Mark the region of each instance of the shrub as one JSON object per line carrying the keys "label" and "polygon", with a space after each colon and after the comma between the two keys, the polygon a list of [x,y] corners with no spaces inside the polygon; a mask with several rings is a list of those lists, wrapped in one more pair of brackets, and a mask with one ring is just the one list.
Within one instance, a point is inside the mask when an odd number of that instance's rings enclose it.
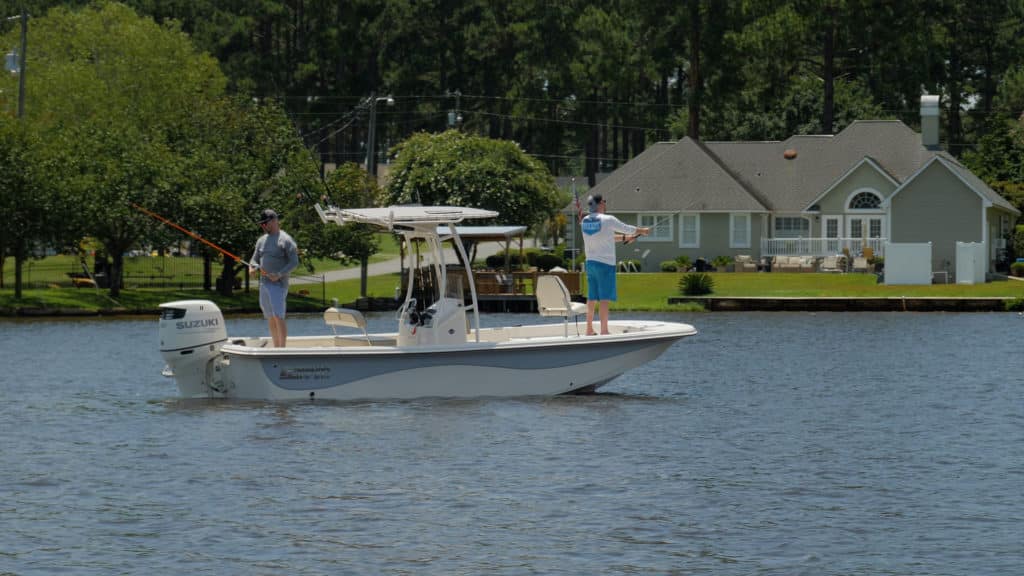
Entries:
{"label": "shrub", "polygon": [[1024,262],[1014,262],[1010,267],[1011,273],[1013,276],[1020,277],[1024,277]]}
{"label": "shrub", "polygon": [[733,263],[733,258],[729,256],[717,256],[712,260],[712,265],[716,267],[725,267],[732,263]]}
{"label": "shrub", "polygon": [[679,270],[684,271],[688,271],[692,264],[691,258],[687,255],[680,255],[674,260],[677,264]]}
{"label": "shrub", "polygon": [[679,285],[680,292],[684,295],[691,296],[697,296],[710,294],[713,292],[714,282],[713,278],[709,274],[703,273],[689,273],[684,275],[680,278]]}
{"label": "shrub", "polygon": [[557,266],[564,267],[564,259],[554,254],[546,254],[538,254],[535,260],[536,267],[543,271],[547,271]]}
{"label": "shrub", "polygon": [[673,259],[668,261],[664,261],[660,263],[660,268],[662,272],[677,272],[679,268],[679,263]]}

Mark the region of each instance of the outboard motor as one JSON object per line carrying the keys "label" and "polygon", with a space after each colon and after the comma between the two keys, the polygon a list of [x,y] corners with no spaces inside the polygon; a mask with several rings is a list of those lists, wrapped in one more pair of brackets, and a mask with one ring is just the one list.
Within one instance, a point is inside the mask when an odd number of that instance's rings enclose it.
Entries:
{"label": "outboard motor", "polygon": [[220,349],[227,338],[223,315],[215,303],[205,300],[185,300],[160,304],[160,351],[175,379],[182,395],[186,397],[209,397],[216,391],[208,383],[208,366],[219,354]]}

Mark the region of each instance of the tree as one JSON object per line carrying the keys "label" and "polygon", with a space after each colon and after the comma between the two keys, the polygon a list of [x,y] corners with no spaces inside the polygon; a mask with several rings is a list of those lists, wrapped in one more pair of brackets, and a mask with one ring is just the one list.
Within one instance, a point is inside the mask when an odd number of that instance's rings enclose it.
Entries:
{"label": "tree", "polygon": [[[373,226],[362,224],[347,224],[343,226],[330,225],[320,228],[310,228],[297,236],[297,241],[312,255],[333,259],[345,264],[356,262],[360,263],[361,273],[360,295],[366,297],[369,258],[379,250],[379,242]],[[324,202],[344,208],[363,208],[376,206],[382,194],[374,178],[355,163],[347,163],[330,173],[323,182]]]}
{"label": "tree", "polygon": [[392,177],[385,191],[385,201],[390,204],[419,203],[426,205],[453,205],[483,208],[499,212],[498,222],[510,224],[531,225],[542,222],[568,203],[568,199],[559,192],[552,177],[542,163],[526,154],[513,142],[468,135],[451,130],[439,134],[417,133],[394,148],[395,160],[392,166]]}
{"label": "tree", "polygon": [[[33,255],[33,249],[47,244],[51,225],[55,221],[52,189],[45,184],[43,165],[36,156],[39,148],[34,135],[30,132],[26,124],[10,117],[0,115],[0,166],[4,167],[0,172],[0,214],[4,214],[4,224],[0,229],[0,270],[7,255],[13,256],[15,263],[15,298],[21,299],[23,291],[22,272],[24,263]],[[3,277],[0,271],[0,287],[3,287]]]}
{"label": "tree", "polygon": [[33,20],[33,74],[29,76],[33,105],[28,112],[37,129],[66,144],[68,158],[65,199],[74,206],[80,233],[100,240],[113,261],[109,276],[111,297],[119,296],[124,253],[144,235],[151,222],[131,205],[154,206],[180,190],[180,160],[174,152],[174,139],[190,116],[222,94],[225,82],[214,60],[195,51],[187,37],[172,25],[162,27],[122,5],[100,2],[78,11],[55,7],[48,15]]}

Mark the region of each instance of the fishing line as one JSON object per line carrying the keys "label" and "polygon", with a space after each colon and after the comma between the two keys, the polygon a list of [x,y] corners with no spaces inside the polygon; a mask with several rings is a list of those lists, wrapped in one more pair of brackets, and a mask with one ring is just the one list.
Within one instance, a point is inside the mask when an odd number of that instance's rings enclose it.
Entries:
{"label": "fishing line", "polygon": [[246,264],[257,269],[259,266],[246,262],[240,257],[224,249],[210,241],[195,233],[190,231],[183,227],[135,203],[130,203],[132,207],[149,216],[188,235],[189,236],[211,247],[224,255],[229,257],[240,263]]}

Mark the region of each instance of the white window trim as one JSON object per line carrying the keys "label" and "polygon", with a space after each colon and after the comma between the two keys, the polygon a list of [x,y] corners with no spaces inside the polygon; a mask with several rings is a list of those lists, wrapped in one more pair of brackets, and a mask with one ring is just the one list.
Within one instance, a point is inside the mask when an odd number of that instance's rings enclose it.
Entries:
{"label": "white window trim", "polygon": [[[730,213],[729,240],[729,244],[730,248],[751,248],[751,239],[752,219],[750,213]],[[746,219],[746,234],[745,241],[741,243],[736,243],[735,240],[736,221],[738,217],[742,217]]]}
{"label": "white window trim", "polygon": [[[674,236],[672,223],[673,213],[647,212],[642,212],[637,214],[637,227],[643,227],[642,220],[644,216],[653,217],[653,223],[651,227],[651,235],[647,236],[641,236],[637,239],[642,242],[670,242],[674,240]],[[659,222],[665,222],[669,222],[666,228],[668,232],[668,236],[653,236]]]}
{"label": "white window trim", "polygon": [[836,238],[841,238],[843,234],[842,216],[833,215],[822,216],[822,226],[821,233],[822,237],[827,238],[827,224],[829,221],[833,221],[837,222],[836,227]]}
{"label": "white window trim", "polygon": [[[862,187],[851,192],[846,198],[843,205],[844,211],[849,214],[875,214],[884,213],[883,203],[887,200],[883,195],[873,188],[866,187]],[[853,198],[863,192],[871,193],[879,199],[879,208],[859,208],[855,209],[849,207]]]}
{"label": "white window trim", "polygon": [[[700,230],[701,222],[700,213],[696,212],[685,212],[679,214],[679,248],[700,248]],[[695,227],[696,235],[696,242],[692,244],[688,244],[684,243],[684,235],[682,230],[684,218],[689,216],[694,216],[696,225]]]}

